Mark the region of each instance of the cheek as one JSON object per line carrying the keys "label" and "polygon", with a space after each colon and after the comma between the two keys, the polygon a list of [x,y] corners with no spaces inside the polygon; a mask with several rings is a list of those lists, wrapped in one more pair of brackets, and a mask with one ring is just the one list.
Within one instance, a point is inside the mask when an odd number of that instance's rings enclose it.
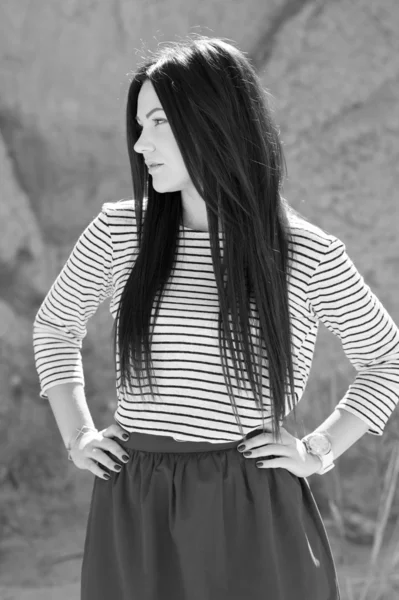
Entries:
{"label": "cheek", "polygon": [[171,176],[175,179],[182,181],[189,179],[189,176],[179,148],[172,133],[169,132],[159,140],[158,148],[161,150],[160,154],[164,157],[167,167]]}
{"label": "cheek", "polygon": [[168,156],[173,164],[180,169],[185,169],[184,162],[179,148],[173,136],[170,131],[170,134],[166,136],[162,142],[163,154],[165,151],[165,160]]}
{"label": "cheek", "polygon": [[175,154],[170,154],[169,156],[170,160],[168,161],[167,166],[177,179],[182,180],[186,180],[189,176],[185,164],[179,152]]}

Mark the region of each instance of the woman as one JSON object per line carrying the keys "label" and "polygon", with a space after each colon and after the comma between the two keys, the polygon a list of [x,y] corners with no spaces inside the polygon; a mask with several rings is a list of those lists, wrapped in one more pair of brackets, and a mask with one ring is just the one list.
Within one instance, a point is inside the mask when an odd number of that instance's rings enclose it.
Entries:
{"label": "woman", "polygon": [[[225,40],[203,37],[167,46],[138,68],[131,82],[127,103],[127,140],[135,199],[106,203],[81,236],[39,310],[34,323],[35,357],[43,398],[48,398],[69,455],[77,467],[95,474],[82,566],[81,600],[157,600],[169,598],[176,600],[336,600],[340,598],[335,566],[324,526],[306,477],[331,470],[335,459],[365,433],[381,435],[398,399],[399,330],[347,255],[343,242],[296,214],[281,196],[283,152],[259,78],[244,54]],[[313,432],[301,439],[288,432],[282,424],[302,396],[310,370],[319,320],[338,336],[358,375],[331,416]],[[80,351],[88,319],[108,296],[113,317],[117,404],[112,425],[101,431],[96,430],[86,403]],[[243,440],[250,455],[240,453]]]}

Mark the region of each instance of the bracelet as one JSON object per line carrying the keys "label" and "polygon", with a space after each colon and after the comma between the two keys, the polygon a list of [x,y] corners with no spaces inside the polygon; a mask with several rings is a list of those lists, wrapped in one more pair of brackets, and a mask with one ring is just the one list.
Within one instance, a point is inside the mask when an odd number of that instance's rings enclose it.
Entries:
{"label": "bracelet", "polygon": [[71,454],[71,451],[76,441],[86,432],[83,430],[99,432],[97,428],[93,428],[85,425],[80,428],[76,428],[77,433],[75,437],[69,441],[67,448],[68,454],[68,459],[69,461],[73,461]]}

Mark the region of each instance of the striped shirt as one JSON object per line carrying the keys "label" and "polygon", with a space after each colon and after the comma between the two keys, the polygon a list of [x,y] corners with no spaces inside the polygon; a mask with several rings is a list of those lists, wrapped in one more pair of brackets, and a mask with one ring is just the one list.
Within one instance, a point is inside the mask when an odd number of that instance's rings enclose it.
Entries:
{"label": "striped shirt", "polygon": [[[211,255],[209,232],[193,230],[180,225],[176,267],[162,301],[151,348],[157,394],[154,399],[149,392],[140,397],[140,389],[119,390],[120,377],[119,356],[117,352],[115,419],[125,430],[173,437],[177,440],[207,441],[211,443],[239,441],[241,436],[224,380],[218,341],[218,323],[219,303]],[[399,399],[399,330],[381,303],[367,285],[349,257],[341,240],[298,216],[289,215],[294,241],[290,248],[293,269],[287,281],[294,347],[293,358],[296,402],[300,401],[308,380],[320,321],[340,339],[344,352],[357,371],[356,377],[336,407],[347,410],[368,424],[370,434],[381,435]],[[109,309],[114,320],[122,291],[138,251],[133,199],[107,203],[81,234],[63,268],[47,294],[35,318],[33,326],[33,343],[36,367],[40,382],[40,397],[47,398],[46,391],[54,385],[70,382],[84,383],[81,350],[88,320],[106,298],[110,298]],[[261,412],[256,406],[248,381],[239,389],[232,369],[231,374],[236,403],[245,435],[262,425]],[[263,404],[266,423],[270,422],[269,381],[265,364],[263,370]],[[287,398],[286,415],[290,411]]]}

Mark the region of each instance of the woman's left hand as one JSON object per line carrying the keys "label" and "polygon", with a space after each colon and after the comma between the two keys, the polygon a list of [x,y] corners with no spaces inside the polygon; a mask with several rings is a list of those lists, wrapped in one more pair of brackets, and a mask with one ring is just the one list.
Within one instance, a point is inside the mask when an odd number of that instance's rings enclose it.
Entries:
{"label": "woman's left hand", "polygon": [[[256,465],[260,468],[282,468],[286,469],[298,477],[307,477],[317,472],[321,467],[321,460],[316,456],[308,453],[304,444],[299,439],[294,437],[285,429],[281,427],[278,441],[274,438],[272,432],[261,433],[239,444],[245,443],[245,448],[243,452],[251,451],[250,459],[260,459],[262,464]],[[276,458],[265,459],[268,455],[272,455]]]}

